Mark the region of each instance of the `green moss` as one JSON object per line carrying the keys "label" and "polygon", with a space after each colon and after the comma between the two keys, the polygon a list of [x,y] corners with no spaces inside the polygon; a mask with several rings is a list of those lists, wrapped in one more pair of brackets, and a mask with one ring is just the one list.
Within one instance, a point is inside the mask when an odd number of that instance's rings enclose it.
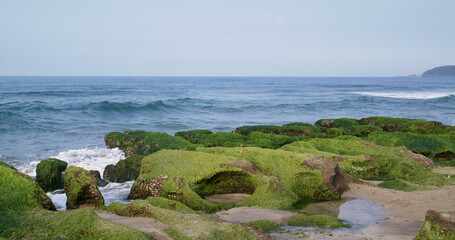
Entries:
{"label": "green moss", "polygon": [[41,161],[37,164],[36,171],[36,179],[38,183],[43,190],[47,192],[52,191],[58,189],[63,189],[64,185],[64,182],[62,174],[66,169],[68,164],[61,160],[53,158],[49,158]]}
{"label": "green moss", "polygon": [[327,215],[315,215],[299,214],[291,217],[287,224],[287,225],[292,226],[307,226],[325,228],[334,228],[351,227],[348,225],[343,223],[343,220],[333,216]]}
{"label": "green moss", "polygon": [[[313,155],[329,157],[338,162],[341,171],[358,178],[369,180],[390,180],[397,179],[424,186],[432,186],[439,187],[453,182],[453,179],[448,178],[444,175],[431,172],[431,169],[425,169],[416,161],[407,156],[400,147],[384,147],[367,144],[363,144],[359,138],[345,136],[332,139],[313,139],[309,141],[301,142],[296,142],[283,146],[282,149],[289,151],[301,153],[307,156]],[[372,158],[375,162],[365,160]],[[371,135],[380,134],[378,133],[372,133]],[[394,133],[384,133],[387,134],[396,134]]]}
{"label": "green moss", "polygon": [[418,125],[431,126],[442,125],[441,123],[437,122],[432,122],[424,120],[418,119],[393,118],[389,117],[384,117],[374,116],[376,117],[371,117],[360,119],[359,122],[360,124],[367,125],[375,126],[381,128],[385,131],[389,132],[393,132],[398,131],[403,132],[407,129],[413,125]]}
{"label": "green moss", "polygon": [[291,124],[289,125],[283,125],[282,127],[278,126],[270,125],[265,125],[245,126],[237,128],[234,132],[240,134],[247,136],[253,132],[257,132],[277,135],[296,136],[310,136],[314,137],[322,135],[322,133],[320,129],[316,127],[312,126],[308,124]]}
{"label": "green moss", "polygon": [[455,152],[455,142],[448,138],[449,137],[434,135],[423,135],[411,133],[403,132],[395,132],[391,133],[383,132],[374,132],[366,138],[367,141],[374,142],[380,145],[387,146],[405,146],[410,150],[416,153],[420,153],[426,155],[427,157],[434,158],[436,154],[445,152],[446,151],[451,151]]}
{"label": "green moss", "polygon": [[239,134],[227,132],[217,132],[219,133],[207,134],[203,134],[198,136],[197,141],[195,138],[194,143],[196,144],[200,144],[206,147],[215,147],[219,146],[228,147],[234,147],[241,146],[244,144],[245,140],[245,136]]}
{"label": "green moss", "polygon": [[88,209],[80,209],[76,210],[52,212],[44,210],[36,209],[14,215],[14,222],[4,227],[0,227],[0,236],[15,239],[107,239],[129,239],[133,240],[148,239],[154,239],[140,231],[121,225],[109,222],[99,217],[92,211]]}
{"label": "green moss", "polygon": [[104,207],[104,199],[99,190],[97,186],[98,182],[96,178],[88,171],[82,168],[71,166],[66,169],[65,184],[65,192],[67,196],[67,201],[66,203],[67,209],[73,209],[78,208],[81,206],[87,205],[95,207]]}
{"label": "green moss", "polygon": [[287,127],[298,126],[309,127],[313,127],[313,125],[308,123],[298,122],[294,122],[292,123],[288,123],[281,126],[283,127]]}
{"label": "green moss", "polygon": [[328,129],[329,128],[347,128],[355,126],[359,124],[356,119],[346,118],[341,118],[337,119],[321,119],[315,122],[315,126],[324,130]]}
{"label": "green moss", "polygon": [[333,137],[341,136],[348,133],[346,131],[344,128],[328,128],[325,132],[328,136]]}
{"label": "green moss", "polygon": [[0,166],[6,167],[14,170],[18,170],[17,169],[10,165],[2,161],[0,161]]}
{"label": "green moss", "polygon": [[[294,140],[293,138],[288,136],[282,135],[277,135],[264,133],[258,132],[253,132],[248,135],[247,140],[248,140],[246,144],[250,143],[254,143],[254,141],[265,140],[270,142],[271,144],[265,148],[270,148],[275,149],[280,147],[286,144],[292,143]],[[251,144],[251,146],[255,146],[257,145]],[[260,147],[262,146],[257,146]]]}
{"label": "green moss", "polygon": [[[32,209],[37,207],[55,210],[55,207],[52,202],[34,180],[32,180],[29,176],[10,168],[0,166],[0,217],[2,222],[9,221],[4,217],[8,214],[13,214],[18,211],[23,211]],[[2,214],[4,214],[2,218]]]}
{"label": "green moss", "polygon": [[236,128],[236,130],[232,132],[247,136],[248,135],[253,132],[259,132],[273,134],[278,131],[279,128],[280,130],[280,126],[270,125],[255,125],[251,126],[244,126]]}
{"label": "green moss", "polygon": [[357,125],[355,126],[354,126],[346,128],[346,133],[349,135],[351,135],[359,137],[365,137],[369,135],[370,133],[379,131],[383,131],[382,129],[374,126],[366,125]]}
{"label": "green moss", "polygon": [[210,134],[214,133],[209,130],[197,129],[196,130],[184,131],[182,131],[175,133],[175,136],[183,137],[184,138],[192,143],[196,144],[201,136],[209,134]]}
{"label": "green moss", "polygon": [[264,232],[269,232],[274,229],[280,227],[281,225],[272,221],[266,219],[262,219],[260,220],[255,221],[248,223],[247,224],[247,225],[260,230]]}
{"label": "green moss", "polygon": [[166,209],[180,212],[185,213],[196,213],[196,212],[187,206],[177,201],[171,200],[165,198],[159,197],[150,197],[146,199],[150,205],[164,209]]}
{"label": "green moss", "polygon": [[114,165],[113,164],[107,165],[104,171],[103,176],[104,180],[112,182],[123,182],[132,180],[136,180],[139,174],[141,166],[141,162],[144,156],[137,155],[133,155],[123,160],[121,160]]}
{"label": "green moss", "polygon": [[105,142],[108,148],[114,148],[118,147],[124,151],[127,157],[135,155],[141,155],[145,156],[162,149],[183,149],[187,146],[192,144],[190,142],[180,137],[171,136],[165,133],[152,132],[138,131],[125,131],[124,133],[114,132],[109,133],[105,137]]}

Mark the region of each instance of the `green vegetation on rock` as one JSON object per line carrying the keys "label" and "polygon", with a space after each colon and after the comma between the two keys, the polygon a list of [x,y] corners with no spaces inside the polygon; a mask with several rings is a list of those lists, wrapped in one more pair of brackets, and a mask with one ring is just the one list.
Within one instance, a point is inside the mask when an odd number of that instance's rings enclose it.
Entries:
{"label": "green vegetation on rock", "polygon": [[0,238],[17,239],[126,239],[130,239],[135,240],[152,238],[143,233],[133,229],[106,221],[97,216],[94,212],[88,209],[82,209],[67,211],[50,211],[46,209],[55,210],[55,207],[50,199],[38,185],[38,184],[27,175],[6,167],[0,166]]}
{"label": "green vegetation on rock", "polygon": [[64,185],[64,180],[62,174],[66,169],[68,164],[61,160],[53,158],[49,158],[41,161],[37,164],[36,169],[36,180],[42,189],[46,192],[52,191],[58,189],[63,189]]}
{"label": "green vegetation on rock", "polygon": [[272,230],[281,226],[281,224],[265,219],[260,219],[262,220],[258,220],[251,222],[247,223],[247,225],[264,232],[269,232]]}
{"label": "green vegetation on rock", "polygon": [[432,210],[428,210],[426,214],[425,219],[423,225],[413,240],[451,240],[455,239],[455,221],[453,220],[455,216],[455,212],[449,212],[445,214],[439,213]]}
{"label": "green vegetation on rock", "polygon": [[0,166],[6,167],[14,170],[18,170],[17,169],[10,165],[2,161],[0,161]]}
{"label": "green vegetation on rock", "polygon": [[348,225],[343,223],[343,220],[333,216],[327,215],[315,215],[299,214],[291,217],[287,224],[290,226],[307,226],[325,228],[334,228],[351,227]]}
{"label": "green vegetation on rock", "polygon": [[66,205],[67,209],[74,209],[87,206],[92,207],[104,207],[104,199],[99,190],[97,186],[98,185],[98,181],[95,176],[88,171],[79,167],[71,166],[66,169],[65,185],[64,189],[67,196],[67,200]]}
{"label": "green vegetation on rock", "polygon": [[187,146],[192,144],[190,142],[180,137],[171,136],[165,133],[152,132],[138,131],[125,131],[124,133],[114,132],[109,133],[105,137],[105,143],[108,148],[118,148],[122,149],[125,153],[127,157],[135,155],[141,155],[145,156],[160,150],[163,149],[183,149]]}
{"label": "green vegetation on rock", "polygon": [[136,180],[139,174],[141,166],[141,162],[144,156],[137,155],[133,155],[123,160],[121,160],[114,165],[112,164],[106,166],[103,175],[103,179],[110,182],[123,182],[132,180]]}
{"label": "green vegetation on rock", "polygon": [[200,215],[192,211],[188,211],[181,207],[177,207],[174,211],[173,206],[178,206],[179,203],[161,198],[150,198],[146,200],[135,200],[126,206],[122,204],[116,204],[116,206],[108,206],[112,211],[121,216],[136,217],[151,217],[160,222],[169,226],[165,231],[167,233],[174,239],[178,240],[191,239],[220,239],[247,239],[255,240],[254,234],[248,229],[246,227],[225,222],[220,222],[208,217]]}

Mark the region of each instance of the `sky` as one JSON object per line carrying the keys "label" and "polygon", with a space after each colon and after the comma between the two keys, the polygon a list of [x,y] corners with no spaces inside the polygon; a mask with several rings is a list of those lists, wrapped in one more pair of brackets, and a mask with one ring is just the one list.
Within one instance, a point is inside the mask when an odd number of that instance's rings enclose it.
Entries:
{"label": "sky", "polygon": [[169,0],[165,1],[143,0],[126,1],[110,0],[0,0],[0,76],[242,76],[398,76],[420,73],[431,68],[443,65],[455,65],[455,0],[370,0],[315,0],[311,1],[297,0],[282,1],[262,0],[238,1],[190,0]]}

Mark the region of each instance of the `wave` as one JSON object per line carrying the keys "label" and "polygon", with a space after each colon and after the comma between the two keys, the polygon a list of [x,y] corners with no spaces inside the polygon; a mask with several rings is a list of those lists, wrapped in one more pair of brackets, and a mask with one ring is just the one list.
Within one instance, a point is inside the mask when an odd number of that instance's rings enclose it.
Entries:
{"label": "wave", "polygon": [[455,93],[449,93],[427,92],[416,92],[412,93],[406,92],[395,92],[391,93],[383,92],[353,92],[354,94],[358,94],[366,96],[379,97],[393,98],[400,99],[415,99],[420,100],[433,99],[447,97],[455,96]]}
{"label": "wave", "polygon": [[[81,167],[87,170],[94,170],[99,171],[102,175],[106,166],[110,164],[116,164],[120,160],[125,158],[124,152],[118,148],[110,149],[98,148],[90,149],[87,148],[83,149],[75,149],[62,152],[55,156],[50,157],[52,158],[56,158],[64,161],[68,163],[68,166],[74,166]],[[39,161],[31,161],[33,162],[25,163],[13,164],[18,170],[32,177],[36,177],[36,167]]]}

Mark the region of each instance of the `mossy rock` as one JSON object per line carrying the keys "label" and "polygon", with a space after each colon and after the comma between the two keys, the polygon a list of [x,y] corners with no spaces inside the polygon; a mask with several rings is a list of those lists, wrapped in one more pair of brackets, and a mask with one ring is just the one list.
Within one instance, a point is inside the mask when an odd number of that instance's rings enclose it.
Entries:
{"label": "mossy rock", "polygon": [[[268,148],[275,149],[287,144],[291,143],[295,141],[294,138],[288,136],[282,135],[277,135],[258,132],[251,132],[247,137],[247,141],[245,145],[247,146],[256,147]],[[260,144],[261,141],[266,142],[267,142],[266,147],[262,147],[264,146]]]}
{"label": "mossy rock", "polygon": [[[200,215],[192,211],[187,212],[182,210],[175,201],[168,200],[161,198],[150,198],[146,200],[134,200],[128,205],[119,205],[111,207],[116,209],[116,214],[121,216],[136,217],[152,217],[157,221],[170,226],[165,231],[172,239],[185,239],[189,240],[196,239],[202,239],[206,240],[217,239],[221,240],[226,239],[237,239],[254,240],[255,236],[253,232],[247,228],[243,226],[215,220],[215,219]],[[176,210],[171,210],[172,206],[176,206]]]}
{"label": "mossy rock", "polygon": [[19,211],[29,210],[37,207],[50,210],[57,210],[51,200],[39,186],[36,181],[32,180],[29,176],[8,167],[0,166],[0,212],[9,213],[13,213]]}
{"label": "mossy rock", "polygon": [[333,128],[348,128],[359,125],[358,120],[349,118],[340,118],[338,119],[321,119],[316,121],[314,125],[319,128],[323,129],[325,131],[326,129]]}
{"label": "mossy rock", "polygon": [[436,155],[448,151],[455,152],[455,142],[448,137],[441,135],[435,135],[431,134],[425,135],[417,134],[406,132],[395,132],[391,133],[387,132],[373,132],[365,139],[370,142],[374,142],[379,145],[386,146],[404,146],[408,149],[416,153],[422,154],[430,158],[436,159]]}
{"label": "mossy rock", "polygon": [[[404,148],[400,147],[386,147],[366,142],[354,137],[347,136],[343,136],[332,139],[313,139],[309,141],[301,142],[296,142],[284,146],[280,149],[303,154],[306,156],[321,156],[332,159],[338,163],[341,171],[346,174],[359,178],[367,180],[402,180],[419,185],[440,187],[453,182],[453,178],[448,178],[444,175],[431,172],[431,168],[424,168],[420,162],[410,157]],[[396,134],[394,133],[384,133],[387,134]]]}
{"label": "mossy rock", "polygon": [[2,161],[0,161],[0,166],[6,167],[14,170],[18,170],[16,168]]}
{"label": "mossy rock", "polygon": [[258,220],[251,222],[247,223],[246,225],[250,226],[256,229],[260,230],[264,232],[269,232],[272,230],[281,226],[281,224],[274,222],[270,220],[264,219],[260,219],[262,220]]}
{"label": "mossy rock", "polygon": [[181,137],[171,136],[165,133],[154,132],[136,131],[125,131],[124,133],[114,132],[109,133],[105,137],[105,142],[108,148],[119,148],[124,151],[127,157],[135,155],[141,155],[145,156],[160,150],[163,149],[183,149],[187,146],[192,144],[190,142]]}
{"label": "mossy rock", "polygon": [[66,205],[67,209],[75,209],[83,207],[91,207],[98,208],[104,206],[104,199],[99,190],[97,186],[98,185],[98,181],[95,176],[88,171],[79,167],[71,166],[66,169],[65,184],[64,189],[67,196],[67,200]]}
{"label": "mossy rock", "polygon": [[94,239],[117,240],[129,239],[130,240],[150,240],[154,238],[138,230],[127,227],[123,225],[113,223],[103,219],[91,210],[86,208],[67,211],[50,211],[39,209],[35,209],[23,212],[16,212],[8,216],[8,218],[4,218],[5,216],[0,214],[0,237],[4,237],[14,239]]}
{"label": "mossy rock", "polygon": [[196,130],[184,131],[176,132],[175,135],[176,136],[182,137],[191,142],[192,143],[197,144],[198,142],[198,140],[201,136],[209,134],[213,134],[213,132],[209,130],[201,129],[194,129]]}
{"label": "mossy rock", "polygon": [[295,136],[305,136],[316,137],[322,135],[321,130],[316,127],[309,125],[296,124],[293,124],[284,126],[267,125],[263,125],[245,126],[237,128],[234,132],[243,135],[247,136],[253,132],[257,132],[278,135],[282,135],[294,137]]}
{"label": "mossy rock", "polygon": [[315,215],[303,214],[299,214],[291,217],[288,222],[287,225],[292,226],[304,226],[309,227],[330,228],[340,228],[344,227],[346,228],[350,227],[350,226],[344,223],[343,220],[333,216],[327,215]]}
{"label": "mossy rock", "polygon": [[[167,198],[181,202],[195,210],[216,211],[224,206],[204,200],[204,196],[216,193],[225,193],[242,192],[251,194],[250,197],[236,204],[223,207],[244,206],[256,206],[276,209],[289,207],[301,198],[313,198],[314,192],[331,192],[322,184],[322,171],[317,169],[313,170],[302,164],[306,159],[285,151],[254,148],[198,148],[196,152],[164,150],[145,157],[142,163],[141,173],[133,186],[129,197],[135,199],[140,198],[144,199],[150,196]],[[303,172],[315,174],[318,180],[310,183],[298,182],[297,175]],[[310,190],[297,195],[293,190],[296,184]],[[339,196],[340,192],[330,194],[331,197]],[[325,197],[330,195],[318,194]]]}
{"label": "mossy rock", "polygon": [[455,221],[452,219],[455,219],[455,212],[451,212],[444,214],[442,214],[433,210],[428,210],[426,214],[425,219],[423,225],[417,234],[414,239],[417,240],[435,240],[433,239],[450,240],[455,239]]}
{"label": "mossy rock", "polygon": [[53,158],[49,158],[41,161],[37,164],[36,171],[36,179],[41,188],[46,192],[52,191],[58,189],[63,189],[64,185],[64,180],[63,173],[67,167],[68,164],[64,161],[57,159]]}
{"label": "mossy rock", "polygon": [[369,125],[381,128],[385,131],[390,132],[403,132],[407,129],[413,125],[431,126],[435,126],[442,125],[440,122],[428,121],[420,119],[415,119],[397,118],[385,117],[375,116],[373,117],[363,118],[359,120],[359,123],[363,125]]}
{"label": "mossy rock", "polygon": [[141,166],[141,162],[144,156],[137,155],[133,155],[123,160],[121,160],[114,165],[112,164],[106,166],[103,175],[103,180],[111,182],[123,182],[127,181],[136,180],[139,174]]}

